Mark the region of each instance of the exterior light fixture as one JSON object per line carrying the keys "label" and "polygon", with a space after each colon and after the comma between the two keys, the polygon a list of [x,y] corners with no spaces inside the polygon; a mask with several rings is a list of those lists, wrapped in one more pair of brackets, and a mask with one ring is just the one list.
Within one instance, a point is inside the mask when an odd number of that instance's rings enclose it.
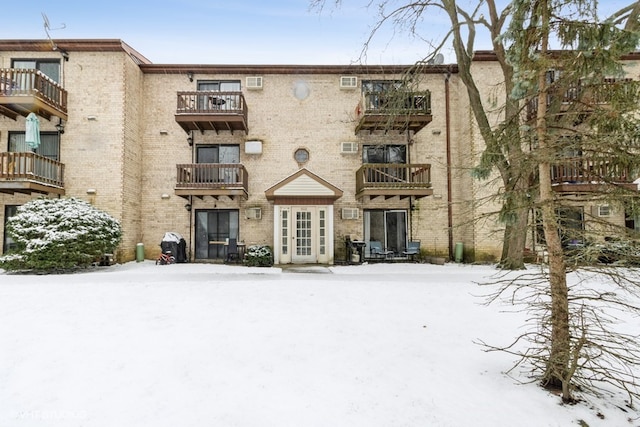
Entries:
{"label": "exterior light fixture", "polygon": [[171,196],[167,193],[163,193],[162,195],[161,193],[161,199],[169,199],[170,197]]}
{"label": "exterior light fixture", "polygon": [[188,203],[186,204],[184,205],[186,206],[184,206],[186,210],[190,212],[192,209],[192,205]]}
{"label": "exterior light fixture", "polygon": [[90,195],[95,195],[97,193],[96,189],[92,188],[88,188],[90,189],[87,189],[86,193]]}
{"label": "exterior light fixture", "polygon": [[193,146],[193,137],[191,136],[190,135],[187,139],[187,141],[189,146]]}
{"label": "exterior light fixture", "polygon": [[59,122],[55,126],[59,134],[64,134],[64,127],[65,127],[63,122],[61,118],[59,118]]}
{"label": "exterior light fixture", "polygon": [[188,71],[187,74],[187,76],[190,82],[193,82],[194,73],[192,71]]}
{"label": "exterior light fixture", "polygon": [[168,131],[166,130],[160,130],[160,135],[168,135]]}

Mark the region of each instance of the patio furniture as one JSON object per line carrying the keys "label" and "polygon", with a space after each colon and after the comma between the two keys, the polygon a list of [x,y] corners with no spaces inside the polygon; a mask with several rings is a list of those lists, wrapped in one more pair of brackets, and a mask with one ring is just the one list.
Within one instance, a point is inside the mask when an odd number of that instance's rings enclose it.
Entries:
{"label": "patio furniture", "polygon": [[394,252],[389,250],[383,249],[382,245],[380,241],[370,241],[369,244],[370,258],[383,259],[389,258],[393,256]]}
{"label": "patio furniture", "polygon": [[240,254],[238,246],[237,239],[233,238],[230,238],[226,247],[226,257],[225,262],[229,263],[231,262],[235,262],[237,263],[241,261]]}
{"label": "patio furniture", "polygon": [[420,241],[409,241],[407,245],[407,248],[401,253],[405,256],[408,257],[413,261],[415,256],[420,254]]}

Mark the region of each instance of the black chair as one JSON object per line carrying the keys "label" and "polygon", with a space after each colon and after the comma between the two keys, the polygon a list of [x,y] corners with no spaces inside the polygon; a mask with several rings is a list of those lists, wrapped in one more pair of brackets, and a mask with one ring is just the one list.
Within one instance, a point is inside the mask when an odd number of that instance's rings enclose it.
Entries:
{"label": "black chair", "polygon": [[226,256],[226,261],[224,261],[228,263],[232,262],[236,262],[236,263],[240,262],[240,256],[237,243],[237,239],[233,238],[230,238],[226,247],[227,251]]}

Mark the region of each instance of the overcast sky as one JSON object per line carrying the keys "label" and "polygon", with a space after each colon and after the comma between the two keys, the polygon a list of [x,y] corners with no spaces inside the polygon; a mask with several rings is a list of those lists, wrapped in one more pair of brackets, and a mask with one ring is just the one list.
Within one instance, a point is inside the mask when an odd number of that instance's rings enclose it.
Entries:
{"label": "overcast sky", "polygon": [[[14,2],[3,5],[0,39],[43,39],[47,37],[44,26],[43,13],[48,17],[51,37],[55,39],[81,38],[100,39],[121,39],[153,62],[160,64],[345,64],[359,62],[363,47],[377,18],[375,7],[366,7],[370,0],[343,0],[340,9],[333,8],[334,0],[328,0],[324,10],[312,9],[309,0],[167,0],[141,1],[133,0],[85,1],[30,0],[22,3]],[[430,14],[420,24],[421,40],[404,33],[394,33],[391,28],[386,28],[374,39],[363,62],[370,64],[410,64],[422,59],[431,51],[430,43],[439,41],[447,33],[446,19]],[[633,0],[600,0],[601,8],[613,9],[631,3]],[[449,48],[444,53],[447,63],[455,61]],[[478,0],[459,0],[460,5],[475,4]],[[488,49],[487,41],[477,44],[477,49]],[[498,1],[506,5],[507,0]]]}

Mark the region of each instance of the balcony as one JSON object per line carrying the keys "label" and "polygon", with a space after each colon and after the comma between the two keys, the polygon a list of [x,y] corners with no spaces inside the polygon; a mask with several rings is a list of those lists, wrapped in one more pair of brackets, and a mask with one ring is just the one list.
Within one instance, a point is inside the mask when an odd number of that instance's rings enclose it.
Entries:
{"label": "balcony", "polygon": [[637,191],[638,185],[634,183],[627,166],[616,164],[605,158],[601,159],[589,159],[582,157],[576,157],[574,158],[568,158],[557,164],[551,166],[551,180],[554,190],[558,192],[594,192],[603,191],[605,185],[613,185],[630,190]]}
{"label": "balcony", "polygon": [[182,197],[194,196],[199,197],[210,196],[216,198],[220,196],[226,196],[232,199],[236,197],[241,197],[246,198],[248,195],[248,173],[244,166],[240,164],[197,163],[195,164],[177,164],[177,177],[175,190],[175,194]]}
{"label": "balcony", "polygon": [[30,193],[52,194],[65,195],[63,176],[64,165],[57,161],[49,159],[31,152],[2,152],[0,155],[0,193],[6,193],[10,194],[19,193],[32,194]]}
{"label": "balcony", "polygon": [[[606,108],[617,99],[637,99],[637,93],[640,89],[640,82],[629,79],[605,79],[601,84],[587,84],[579,82],[562,93],[551,93],[547,95],[547,108],[553,107],[554,112],[561,115],[570,112],[581,113],[594,111],[597,108]],[[533,98],[527,103],[526,115],[527,121],[535,120],[538,110],[538,98]],[[559,104],[554,106],[554,102]],[[635,97],[632,92],[636,93]]]}
{"label": "balcony", "polygon": [[390,198],[396,196],[402,199],[411,196],[416,198],[420,198],[433,195],[433,191],[431,187],[430,170],[430,164],[363,164],[356,172],[356,198],[361,198],[367,196],[370,198],[381,197]]}
{"label": "balcony", "polygon": [[432,121],[430,91],[415,92],[395,90],[397,91],[373,92],[365,92],[355,110],[357,123],[355,133],[357,134],[361,131],[407,131],[418,132]]}
{"label": "balcony", "polygon": [[188,133],[195,130],[203,132],[207,130],[218,132],[223,131],[241,131],[248,132],[248,111],[244,96],[241,92],[195,91],[177,93],[177,109],[175,117],[176,122]]}
{"label": "balcony", "polygon": [[15,120],[18,115],[27,116],[32,112],[48,120],[55,116],[67,121],[67,92],[57,83],[38,70],[30,69],[0,69],[0,114]]}

